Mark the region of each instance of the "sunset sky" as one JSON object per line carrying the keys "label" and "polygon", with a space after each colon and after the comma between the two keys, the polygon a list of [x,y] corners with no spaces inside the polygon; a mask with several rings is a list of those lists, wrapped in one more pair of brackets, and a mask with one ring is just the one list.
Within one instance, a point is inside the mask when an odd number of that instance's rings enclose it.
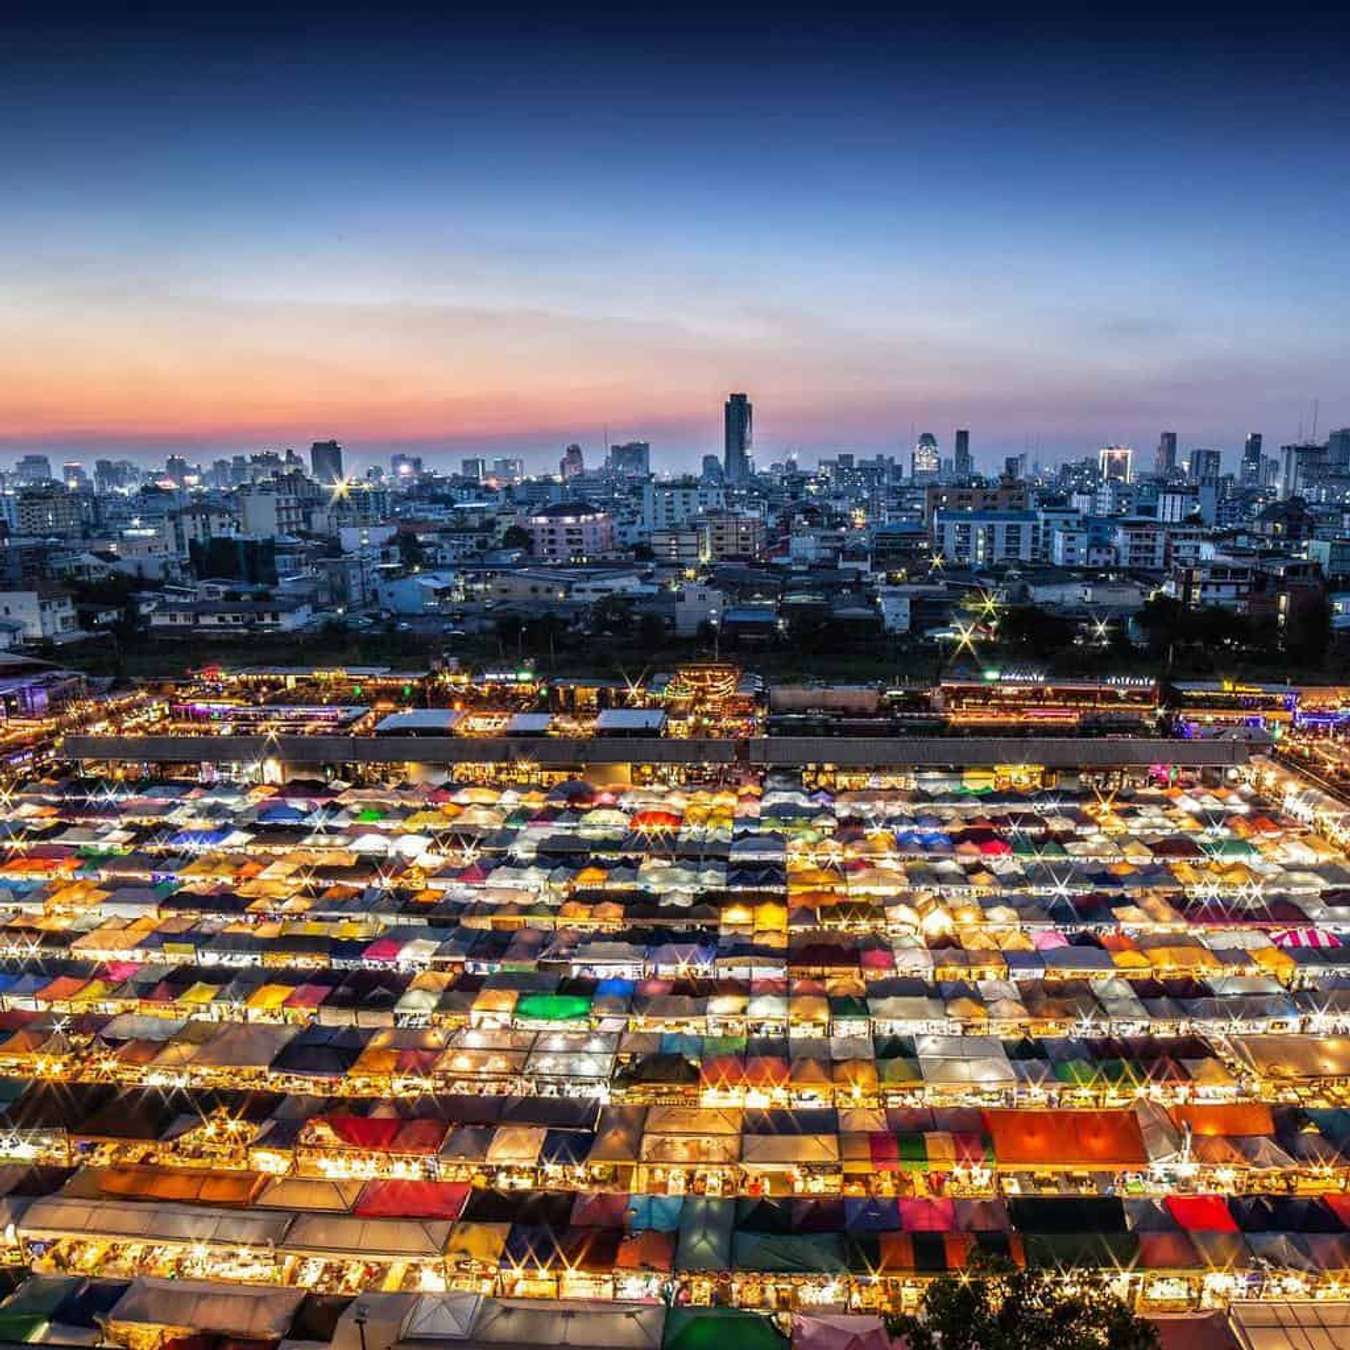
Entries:
{"label": "sunset sky", "polygon": [[519,453],[543,470],[570,440],[650,438],[658,468],[683,468],[719,445],[725,392],[746,389],[756,405],[756,458],[905,449],[915,431],[970,426],[978,463],[1033,443],[1047,462],[1120,440],[1150,449],[1165,425],[1187,444],[1235,448],[1249,428],[1288,440],[1320,396],[1322,427],[1350,423],[1350,102],[1338,19],[1235,27],[1221,9],[1180,22],[1138,10],[1128,27],[1090,24],[1066,7],[1015,20],[1007,10],[919,22],[900,9],[825,23],[789,10],[688,10],[658,24],[595,9],[448,11],[249,8],[142,8],[133,22],[35,6],[0,38],[0,452],[201,456],[336,437],[370,460],[407,447],[429,454]]}

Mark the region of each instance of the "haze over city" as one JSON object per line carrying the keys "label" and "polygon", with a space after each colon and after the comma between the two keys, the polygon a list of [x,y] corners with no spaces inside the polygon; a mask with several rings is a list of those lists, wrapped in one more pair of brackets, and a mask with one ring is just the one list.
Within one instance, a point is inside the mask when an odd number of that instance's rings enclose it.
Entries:
{"label": "haze over city", "polygon": [[916,431],[971,427],[978,459],[1029,449],[1048,464],[1116,442],[1151,447],[1161,425],[1234,454],[1250,428],[1292,441],[1320,396],[1324,426],[1345,423],[1348,180],[1337,172],[1350,124],[1337,69],[1324,59],[1336,19],[1170,22],[1145,10],[1110,24],[1045,9],[1017,21],[973,11],[949,20],[858,14],[828,27],[797,13],[688,14],[680,25],[606,13],[419,16],[393,27],[337,9],[190,15],[151,6],[132,26],[69,10],[54,20],[30,5],[11,27],[0,63],[6,209],[0,222],[1,449],[143,457],[249,450],[339,435],[356,461],[397,451],[513,453],[544,469],[568,441],[650,439],[657,469],[690,469],[720,444],[720,403],[727,388],[754,391],[758,458],[907,451]]}

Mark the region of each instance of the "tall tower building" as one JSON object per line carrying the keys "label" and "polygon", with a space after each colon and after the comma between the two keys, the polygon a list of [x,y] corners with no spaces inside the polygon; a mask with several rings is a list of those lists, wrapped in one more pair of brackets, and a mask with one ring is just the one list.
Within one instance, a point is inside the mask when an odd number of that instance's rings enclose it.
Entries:
{"label": "tall tower building", "polygon": [[969,438],[970,434],[968,429],[956,429],[954,437],[953,472],[957,478],[967,478],[973,473],[973,465],[969,445]]}
{"label": "tall tower building", "polygon": [[1240,469],[1240,484],[1244,487],[1258,487],[1262,485],[1262,456],[1263,438],[1261,433],[1249,433],[1245,440]]}
{"label": "tall tower building", "polygon": [[930,481],[938,476],[941,468],[940,449],[936,438],[931,432],[921,434],[916,445],[911,453],[911,478],[916,482]]}
{"label": "tall tower building", "polygon": [[1132,480],[1132,465],[1133,449],[1123,446],[1112,446],[1102,448],[1099,453],[1099,476],[1103,483],[1114,481],[1129,484]]}
{"label": "tall tower building", "polygon": [[1217,483],[1221,474],[1222,451],[1215,449],[1194,449],[1189,454],[1188,474],[1190,481],[1195,484],[1210,483]]}
{"label": "tall tower building", "polygon": [[1339,472],[1350,470],[1350,428],[1335,429],[1329,433],[1327,445],[1327,465],[1329,469]]}
{"label": "tall tower building", "polygon": [[584,473],[584,455],[580,444],[573,443],[566,447],[560,462],[560,475],[565,481],[578,476]]}
{"label": "tall tower building", "polygon": [[753,408],[745,393],[731,393],[724,407],[724,477],[728,484],[736,485],[746,482],[751,475],[752,429]]}
{"label": "tall tower building", "polygon": [[1155,465],[1155,472],[1161,476],[1167,476],[1175,470],[1177,465],[1177,434],[1173,431],[1162,431],[1156,452]]}
{"label": "tall tower building", "polygon": [[343,481],[343,455],[341,445],[335,440],[312,443],[310,451],[311,471],[315,480],[327,486],[335,485]]}

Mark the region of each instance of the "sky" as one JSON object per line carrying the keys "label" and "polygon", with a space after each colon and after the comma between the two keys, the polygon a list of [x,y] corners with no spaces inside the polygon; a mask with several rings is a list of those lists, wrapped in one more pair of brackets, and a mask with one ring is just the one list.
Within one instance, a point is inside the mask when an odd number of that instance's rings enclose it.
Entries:
{"label": "sky", "polygon": [[1149,454],[1163,428],[1230,453],[1255,429],[1273,446],[1311,429],[1350,424],[1350,99],[1345,94],[1346,20],[1309,9],[1131,8],[1128,18],[1095,19],[1076,6],[793,10],[694,4],[645,18],[641,8],[260,5],[85,7],[22,2],[0,32],[0,454],[204,456],[339,438],[359,461],[406,449],[449,463],[468,453],[520,454],[542,471],[575,439],[596,459],[604,440],[650,439],[657,468],[678,470],[721,448],[721,402],[744,389],[755,404],[756,458],[907,451],[916,433],[970,427],[977,464],[1029,448],[1047,464],[1123,441]]}

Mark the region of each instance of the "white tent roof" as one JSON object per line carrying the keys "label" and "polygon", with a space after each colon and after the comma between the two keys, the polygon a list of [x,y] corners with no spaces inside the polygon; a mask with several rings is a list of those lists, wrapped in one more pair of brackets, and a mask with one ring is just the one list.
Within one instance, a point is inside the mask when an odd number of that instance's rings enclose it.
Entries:
{"label": "white tent roof", "polygon": [[468,1335],[478,1317],[483,1300],[482,1295],[459,1291],[422,1295],[405,1317],[400,1332],[400,1340],[452,1339],[461,1340]]}
{"label": "white tent roof", "polygon": [[285,1213],[264,1214],[170,1203],[145,1204],[131,1201],[70,1199],[55,1195],[34,1201],[18,1225],[18,1232],[27,1240],[51,1239],[75,1234],[112,1239],[134,1239],[151,1242],[189,1244],[203,1243],[230,1246],[262,1246],[280,1243],[292,1219]]}
{"label": "white tent roof", "polygon": [[1246,1350],[1337,1350],[1350,1342],[1350,1302],[1250,1302],[1240,1301],[1230,1305],[1230,1322],[1240,1344]]}
{"label": "white tent roof", "polygon": [[468,1346],[528,1347],[532,1350],[544,1345],[584,1347],[588,1350],[660,1350],[666,1310],[658,1305],[619,1304],[608,1302],[542,1303],[538,1301],[485,1299]]}
{"label": "white tent roof", "polygon": [[390,1259],[430,1259],[439,1257],[446,1247],[452,1225],[444,1221],[365,1218],[330,1214],[305,1214],[295,1219],[283,1245],[288,1252],[339,1258],[356,1257],[373,1260]]}
{"label": "white tent roof", "polygon": [[108,1322],[175,1327],[252,1339],[273,1339],[285,1335],[305,1294],[303,1290],[218,1284],[213,1282],[143,1278],[135,1280],[110,1312]]}

